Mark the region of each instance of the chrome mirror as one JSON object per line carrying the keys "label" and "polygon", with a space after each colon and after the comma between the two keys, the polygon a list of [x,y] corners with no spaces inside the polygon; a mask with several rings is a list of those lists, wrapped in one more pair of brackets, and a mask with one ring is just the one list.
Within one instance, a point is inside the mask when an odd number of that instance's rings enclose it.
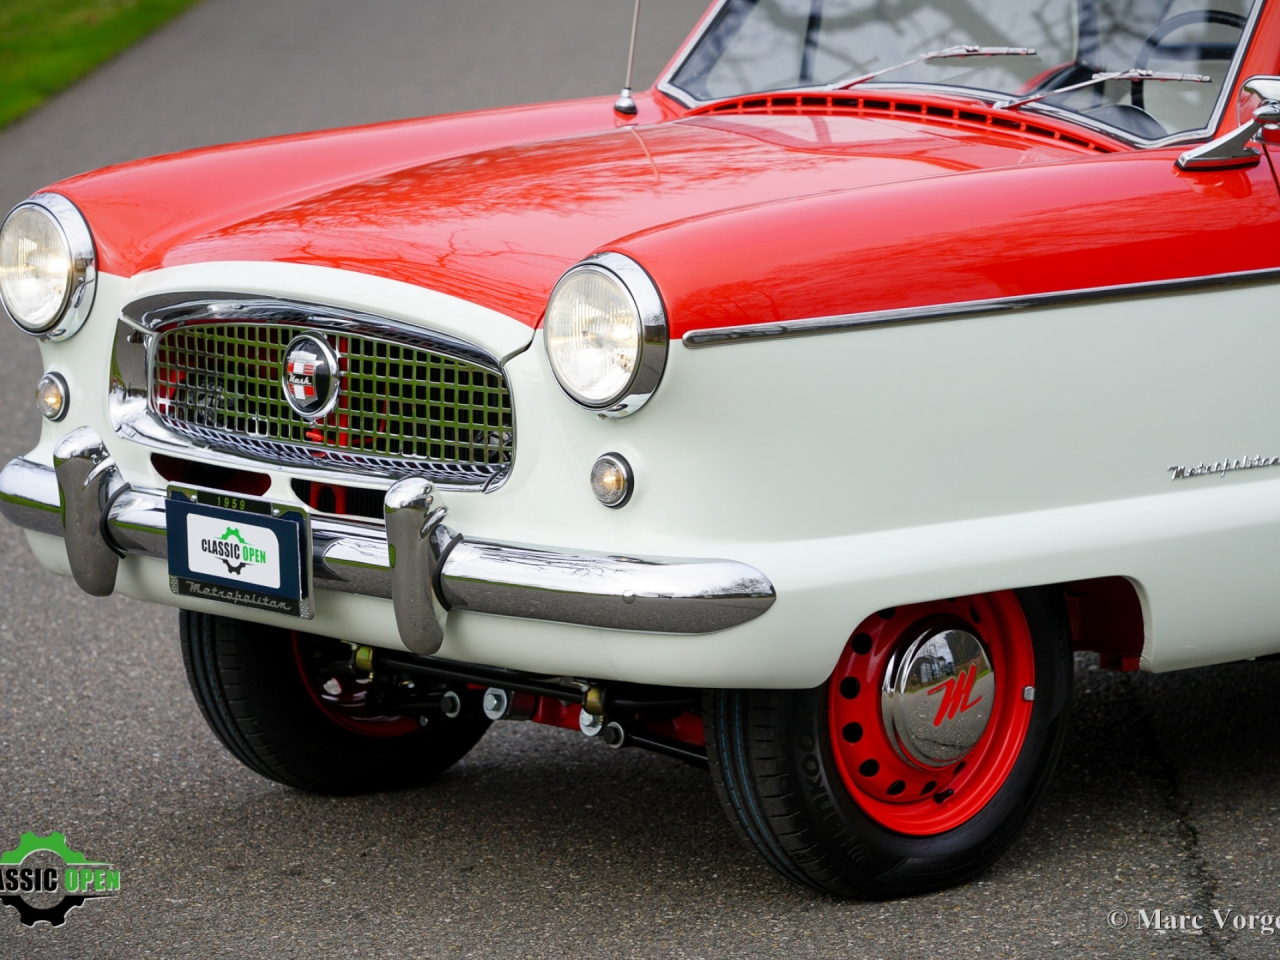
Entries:
{"label": "chrome mirror", "polygon": [[1264,76],[1256,76],[1248,79],[1242,86],[1241,90],[1242,94],[1251,94],[1262,102],[1271,101],[1280,102],[1280,77]]}
{"label": "chrome mirror", "polygon": [[1253,165],[1259,161],[1261,154],[1259,150],[1248,145],[1250,141],[1260,138],[1264,131],[1280,130],[1280,77],[1268,76],[1256,76],[1248,79],[1241,87],[1241,106],[1257,102],[1257,106],[1251,110],[1251,118],[1235,130],[1215,140],[1186,152],[1177,159],[1176,166],[1183,170],[1228,169]]}

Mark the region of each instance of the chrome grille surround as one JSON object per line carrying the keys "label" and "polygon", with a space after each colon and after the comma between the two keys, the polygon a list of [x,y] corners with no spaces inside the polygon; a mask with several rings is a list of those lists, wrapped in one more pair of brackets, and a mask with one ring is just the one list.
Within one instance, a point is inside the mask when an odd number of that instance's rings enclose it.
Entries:
{"label": "chrome grille surround", "polygon": [[[217,294],[155,297],[126,306],[122,320],[140,333],[146,349],[146,402],[149,416],[169,432],[208,449],[313,472],[319,469],[389,478],[423,475],[448,484],[489,486],[505,477],[514,453],[514,417],[508,385],[498,360],[470,343],[405,323],[308,303]],[[279,374],[288,340],[302,332],[322,335],[339,354],[342,379],[338,406],[321,420],[310,422],[293,411],[282,397]]]}

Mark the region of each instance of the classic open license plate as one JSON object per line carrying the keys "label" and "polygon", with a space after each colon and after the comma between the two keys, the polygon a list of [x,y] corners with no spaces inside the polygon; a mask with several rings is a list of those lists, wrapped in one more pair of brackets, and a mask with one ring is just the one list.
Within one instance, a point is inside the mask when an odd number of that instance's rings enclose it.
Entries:
{"label": "classic open license plate", "polygon": [[313,616],[310,575],[311,534],[308,513],[295,504],[282,504],[201,488],[172,485],[167,490],[166,517],[170,587],[178,595],[216,601],[309,619]]}

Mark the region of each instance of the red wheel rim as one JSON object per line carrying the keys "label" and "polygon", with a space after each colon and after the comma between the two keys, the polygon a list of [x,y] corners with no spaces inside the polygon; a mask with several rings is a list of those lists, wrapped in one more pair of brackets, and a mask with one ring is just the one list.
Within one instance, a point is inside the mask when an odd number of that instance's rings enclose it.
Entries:
{"label": "red wheel rim", "polygon": [[[876,614],[863,621],[852,635],[828,684],[830,735],[834,755],[846,789],[861,809],[881,826],[898,833],[921,836],[934,835],[960,826],[979,812],[1003,786],[1019,757],[1034,706],[1023,693],[1035,684],[1034,655],[1029,627],[1014,593],[1008,591],[901,607]],[[967,752],[945,767],[928,768],[906,760],[892,742],[881,712],[881,691],[891,657],[936,622],[958,626],[979,638],[990,660],[995,679],[993,701],[985,728]],[[939,723],[946,721],[939,709]]]}
{"label": "red wheel rim", "polygon": [[[380,738],[403,736],[418,730],[420,725],[414,717],[380,715],[374,712],[367,703],[369,684],[346,678],[318,678],[307,667],[302,638],[293,630],[291,640],[296,665],[310,698],[327,717],[342,728],[362,736]],[[326,690],[325,683],[334,684]]]}

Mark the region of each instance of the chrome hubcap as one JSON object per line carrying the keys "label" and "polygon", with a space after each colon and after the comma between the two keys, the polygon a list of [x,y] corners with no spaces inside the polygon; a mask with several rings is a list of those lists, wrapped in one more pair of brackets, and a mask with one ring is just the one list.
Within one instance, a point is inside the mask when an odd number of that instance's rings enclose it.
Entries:
{"label": "chrome hubcap", "polygon": [[979,637],[965,629],[932,627],[892,656],[888,662],[881,693],[882,718],[892,746],[905,761],[927,769],[947,766],[963,758],[981,738],[989,720],[994,701],[996,677],[988,654]]}

